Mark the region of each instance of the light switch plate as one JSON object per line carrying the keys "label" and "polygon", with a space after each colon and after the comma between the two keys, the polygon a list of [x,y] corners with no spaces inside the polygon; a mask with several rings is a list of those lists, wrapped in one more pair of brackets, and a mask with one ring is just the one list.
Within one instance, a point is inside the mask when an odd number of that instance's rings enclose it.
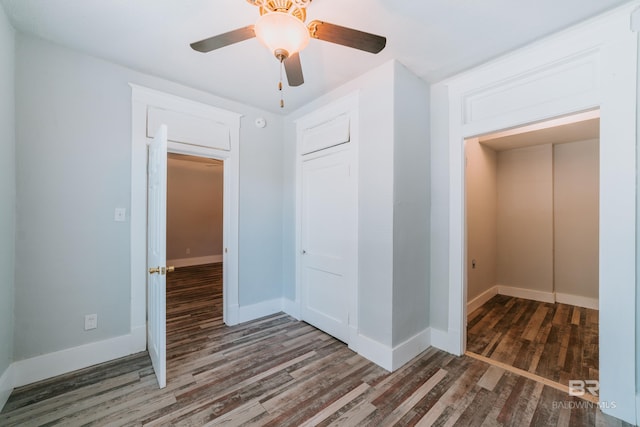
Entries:
{"label": "light switch plate", "polygon": [[97,314],[90,314],[85,316],[85,322],[84,329],[87,330],[96,329],[97,327]]}

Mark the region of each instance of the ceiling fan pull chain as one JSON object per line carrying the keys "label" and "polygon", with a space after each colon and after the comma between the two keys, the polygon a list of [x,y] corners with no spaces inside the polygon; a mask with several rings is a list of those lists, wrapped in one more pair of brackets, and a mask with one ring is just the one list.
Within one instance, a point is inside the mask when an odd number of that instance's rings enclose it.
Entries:
{"label": "ceiling fan pull chain", "polygon": [[284,108],[283,88],[282,78],[283,72],[284,62],[284,58],[280,60],[280,80],[278,84],[278,88],[280,92],[281,97],[280,102],[280,108]]}

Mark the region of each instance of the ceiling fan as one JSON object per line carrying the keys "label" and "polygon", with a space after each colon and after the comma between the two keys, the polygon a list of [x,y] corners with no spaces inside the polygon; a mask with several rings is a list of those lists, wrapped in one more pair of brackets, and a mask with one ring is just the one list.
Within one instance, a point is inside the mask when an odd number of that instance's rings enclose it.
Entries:
{"label": "ceiling fan", "polygon": [[312,0],[246,0],[252,5],[259,7],[260,16],[254,25],[250,25],[205,39],[190,44],[194,50],[205,53],[255,37],[259,39],[274,55],[284,66],[289,86],[301,86],[304,82],[299,54],[301,50],[305,48],[311,38],[330,42],[376,54],[380,52],[386,45],[386,38],[373,34],[316,20],[305,26],[306,10]]}

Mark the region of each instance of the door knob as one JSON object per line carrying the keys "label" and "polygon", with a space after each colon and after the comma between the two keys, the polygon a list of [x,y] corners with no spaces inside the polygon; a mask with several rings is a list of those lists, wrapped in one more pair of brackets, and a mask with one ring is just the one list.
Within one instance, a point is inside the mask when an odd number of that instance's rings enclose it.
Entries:
{"label": "door knob", "polygon": [[166,268],[164,267],[161,268],[161,274],[170,273],[175,271],[175,267],[173,266],[167,266]]}
{"label": "door knob", "polygon": [[152,274],[160,273],[161,270],[160,267],[152,267],[154,268],[149,268],[149,273]]}

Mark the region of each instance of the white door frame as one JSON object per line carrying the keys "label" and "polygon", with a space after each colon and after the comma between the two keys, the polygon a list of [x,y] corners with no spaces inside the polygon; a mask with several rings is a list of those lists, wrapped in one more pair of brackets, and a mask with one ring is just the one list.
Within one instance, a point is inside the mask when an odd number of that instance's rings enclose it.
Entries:
{"label": "white door frame", "polygon": [[240,114],[133,84],[129,84],[132,88],[132,138],[130,238],[131,276],[131,329],[137,348],[146,343],[146,273],[147,169],[147,133],[148,112],[150,107],[177,113],[190,117],[203,118],[217,123],[219,128],[226,128],[229,139],[228,149],[221,149],[171,141],[171,124],[168,124],[169,137],[168,152],[214,158],[224,161],[224,222],[223,226],[224,246],[223,260],[225,267],[223,297],[223,318],[227,325],[238,324],[239,292],[238,288],[239,192],[239,146]]}
{"label": "white door frame", "polygon": [[[358,113],[359,99],[359,94],[356,92],[335,101],[295,121],[297,137],[296,152],[296,256],[295,261],[296,293],[294,307],[291,314],[300,320],[302,311],[302,270],[301,266],[302,246],[302,176],[304,137],[305,131],[322,126],[341,116],[349,117],[349,150],[352,157],[351,172],[354,177],[359,177],[359,117]],[[349,315],[349,338],[347,344],[354,351],[358,352],[358,243],[358,208],[356,208],[354,223],[356,228],[354,233],[356,238],[355,253],[351,255],[356,261],[350,276],[354,278],[354,284],[348,291],[346,297],[348,301]],[[354,192],[358,195],[358,180],[356,179],[354,186]],[[327,150],[342,150],[341,145]],[[309,157],[315,155],[310,153]]]}
{"label": "white door frame", "polygon": [[435,127],[434,140],[448,141],[449,169],[449,265],[448,350],[456,354],[463,354],[466,344],[466,259],[464,185],[464,140],[471,137],[596,108],[601,110],[600,180],[600,400],[606,404],[602,411],[632,423],[636,421],[635,381],[636,229],[636,129],[637,37],[630,29],[630,16],[640,3],[634,0],[623,7],[530,46],[496,61],[435,85],[432,120],[445,120],[449,125]]}

